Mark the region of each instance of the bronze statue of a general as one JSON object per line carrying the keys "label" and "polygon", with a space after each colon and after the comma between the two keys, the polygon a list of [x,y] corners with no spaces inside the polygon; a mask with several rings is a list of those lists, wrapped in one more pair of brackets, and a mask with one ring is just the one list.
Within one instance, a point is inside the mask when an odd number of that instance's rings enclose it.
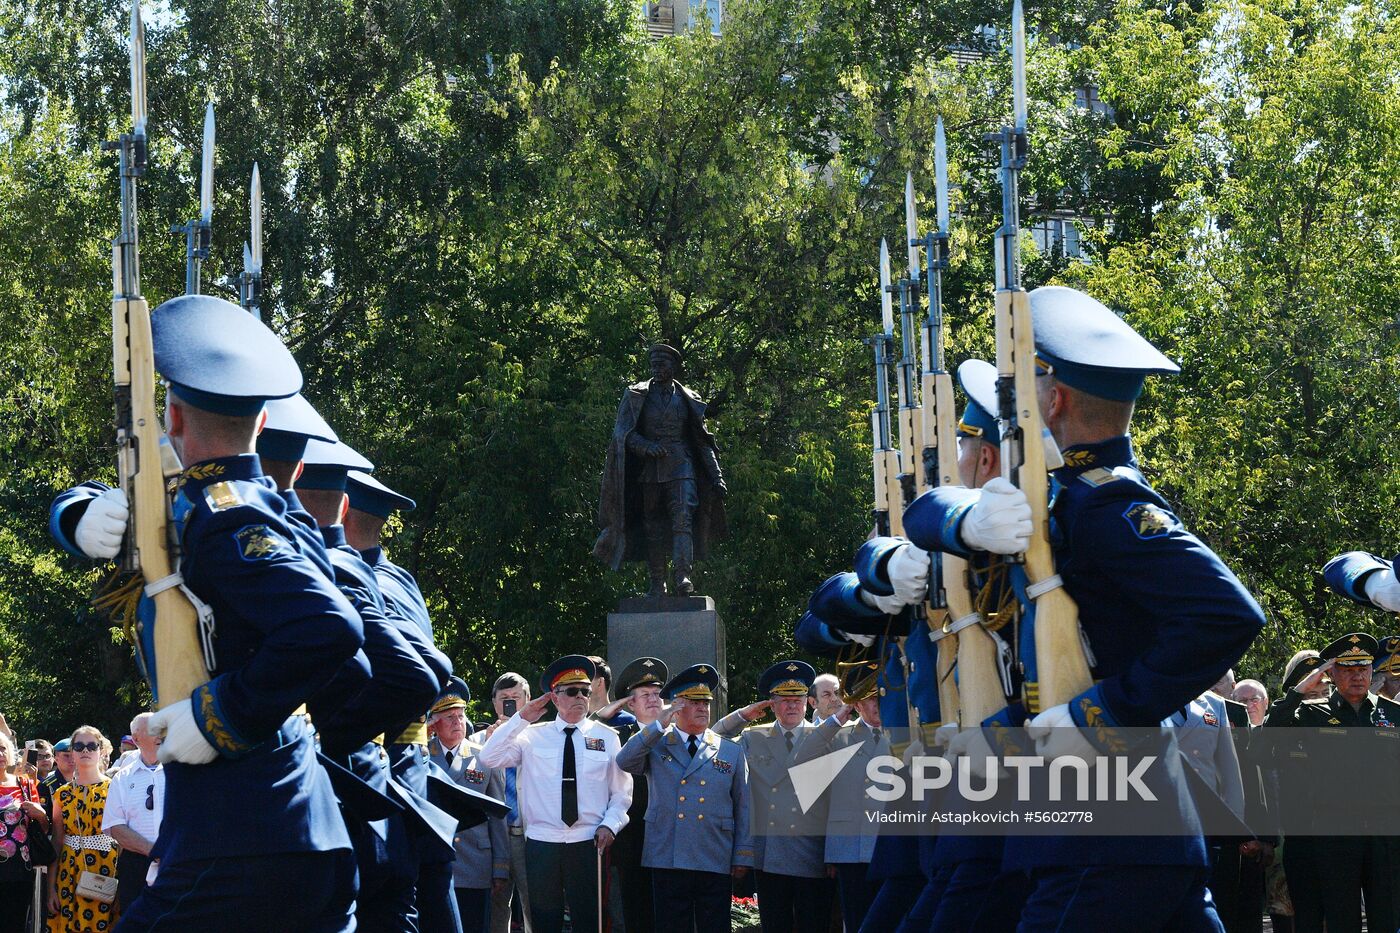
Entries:
{"label": "bronze statue of a general", "polygon": [[716,442],[704,424],[705,402],[675,379],[681,363],[680,352],[662,343],[649,349],[651,379],[628,386],[620,403],[602,477],[599,519],[602,530],[592,551],[599,560],[618,570],[624,561],[647,560],[651,596],[667,595],[667,563],[669,557],[674,575],[670,594],[688,596],[695,592],[692,579],[694,558],[704,556],[710,544],[728,535],[723,500],[728,491],[718,461]]}

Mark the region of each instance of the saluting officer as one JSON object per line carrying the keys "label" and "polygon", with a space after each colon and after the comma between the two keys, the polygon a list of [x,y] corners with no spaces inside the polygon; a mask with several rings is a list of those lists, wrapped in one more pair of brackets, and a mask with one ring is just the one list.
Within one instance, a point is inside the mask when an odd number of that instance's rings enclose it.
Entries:
{"label": "saluting officer", "polygon": [[[823,836],[826,814],[824,799],[805,809],[800,806],[788,769],[797,763],[797,753],[816,727],[806,720],[807,698],[816,675],[811,665],[799,660],[783,660],[771,666],[758,678],[758,694],[768,698],[733,712],[716,724],[713,731],[726,738],[738,736],[748,762],[753,806],[758,809],[754,845],[755,885],[764,933],[787,933],[793,929],[822,929],[830,921],[832,885],[826,874]],[[773,724],[749,726],[771,708],[776,720]],[[806,826],[817,827],[815,832],[801,833]]]}
{"label": "saluting officer", "polygon": [[[485,822],[458,832],[454,839],[456,858],[452,866],[454,889],[464,933],[485,933],[489,927],[492,893],[509,883],[509,843],[504,816],[493,816]],[[504,776],[500,770],[486,767],[479,759],[481,746],[469,739],[470,725],[465,712],[471,698],[469,688],[456,676],[432,706],[430,724],[435,734],[430,743],[433,761],[462,786],[504,801]]]}
{"label": "saluting officer", "polygon": [[655,929],[703,933],[729,930],[731,879],[741,878],[753,864],[754,854],[750,835],[748,769],[744,752],[740,745],[709,730],[710,707],[719,677],[713,665],[697,664],[674,676],[660,692],[668,704],[659,716],[631,738],[618,755],[618,766],[635,775],[644,775],[650,787],[643,865],[652,870]]}
{"label": "saluting officer", "polygon": [[[1352,632],[1332,642],[1319,653],[1322,663],[1273,705],[1266,727],[1307,727],[1297,741],[1280,742],[1280,752],[1305,763],[1287,770],[1290,782],[1303,782],[1306,794],[1295,788],[1294,805],[1307,808],[1284,814],[1285,832],[1284,865],[1294,906],[1296,930],[1302,933],[1327,929],[1328,933],[1360,932],[1363,894],[1368,929],[1393,930],[1397,925],[1397,867],[1389,838],[1364,834],[1365,816],[1336,814],[1333,808],[1337,800],[1352,799],[1349,791],[1336,798],[1339,785],[1364,778],[1366,769],[1393,775],[1394,756],[1382,764],[1366,753],[1380,743],[1367,743],[1363,729],[1396,729],[1396,705],[1369,692],[1377,642],[1371,635]],[[1330,696],[1307,700],[1304,695],[1327,674],[1336,688]],[[1311,813],[1310,832],[1300,831],[1303,817]],[[1385,815],[1394,823],[1394,810]]]}
{"label": "saluting officer", "polygon": [[[212,609],[215,631],[211,680],[152,717],[151,732],[165,735],[160,756],[166,767],[165,817],[152,855],[162,862],[156,880],[122,916],[121,930],[211,930],[284,929],[338,931],[352,928],[355,864],[347,831],[306,721],[293,713],[327,683],[356,653],[364,640],[360,619],[350,604],[305,552],[289,522],[287,504],[262,469],[253,448],[265,401],[298,392],[302,379],[292,356],[270,330],[236,305],[208,296],[182,296],[162,304],[152,315],[156,368],[167,381],[166,426],[172,446],[185,464],[171,508],[183,542],[180,572],[191,594]],[[57,498],[49,525],[64,548],[102,560],[116,556],[127,517],[124,495],[90,482]],[[154,665],[148,631],[143,649],[146,667]]]}
{"label": "saluting officer", "polygon": [[[612,864],[618,869],[625,929],[630,933],[649,933],[653,928],[654,915],[652,870],[644,862],[647,811],[649,804],[649,779],[634,779],[632,801],[628,810],[628,823],[618,835],[610,851]],[[619,674],[617,688],[619,699],[593,714],[606,723],[624,708],[631,713],[631,721],[615,726],[623,746],[639,731],[658,719],[664,707],[661,692],[668,679],[668,667],[659,658],[643,657],[632,661]]]}
{"label": "saluting officer", "polygon": [[[882,725],[878,695],[881,665],[875,660],[849,663],[838,676],[838,697],[843,701],[836,711],[816,724],[813,737],[804,743],[797,756],[799,763],[856,745],[853,758],[842,767],[828,789],[829,804],[824,855],[825,861],[835,869],[845,930],[859,931],[879,886],[867,877],[877,835],[866,814],[872,805],[866,796],[867,766],[873,758],[890,755],[890,740]],[[850,719],[858,711],[859,720]]]}
{"label": "saluting officer", "polygon": [[[1216,682],[1243,654],[1265,621],[1258,605],[1218,557],[1185,527],[1140,472],[1128,433],[1135,402],[1149,373],[1177,373],[1178,368],[1103,304],[1074,289],[1050,286],[1029,293],[1038,363],[1037,398],[1042,419],[1064,454],[1064,465],[1053,472],[1057,576],[1078,607],[1080,624],[1092,654],[1095,685],[1070,701],[1040,712],[1028,724],[1041,756],[1091,759],[1122,739],[1116,727],[1158,727],[1161,721]],[[1205,889],[1206,847],[1179,758],[1169,746],[1145,778],[1164,805],[1175,807],[1182,836],[1011,837],[1006,840],[1005,869],[1031,872],[1034,885],[1020,919],[1020,930],[1198,927],[1218,922]],[[918,498],[904,514],[904,529],[916,546],[966,555],[978,550],[1004,554],[1022,553],[1033,530],[1024,494],[1000,477],[978,490],[939,486]],[[1037,685],[1028,678],[1025,694],[1037,697]]]}

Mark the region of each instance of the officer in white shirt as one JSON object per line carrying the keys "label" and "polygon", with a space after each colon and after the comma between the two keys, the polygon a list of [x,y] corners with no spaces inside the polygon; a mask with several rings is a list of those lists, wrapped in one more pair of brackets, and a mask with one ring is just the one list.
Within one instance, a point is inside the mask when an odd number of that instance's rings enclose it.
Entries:
{"label": "officer in white shirt", "polygon": [[[560,933],[566,902],[576,930],[598,922],[599,877],[607,877],[606,850],[626,823],[632,792],[632,777],[617,766],[618,736],[611,728],[587,718],[589,696],[596,669],[587,657],[572,654],[550,664],[542,681],[542,693],[495,730],[479,753],[480,763],[489,768],[516,767],[518,800],[525,831],[529,905],[536,933]],[[538,722],[551,701],[558,709],[556,720]]]}
{"label": "officer in white shirt", "polygon": [[112,837],[121,847],[117,865],[118,889],[117,896],[119,907],[123,910],[145,889],[152,847],[158,836],[163,813],[165,774],[157,756],[160,740],[150,734],[149,723],[152,713],[144,711],[131,722],[131,734],[137,745],[137,756],[111,776],[103,818],[102,832]]}

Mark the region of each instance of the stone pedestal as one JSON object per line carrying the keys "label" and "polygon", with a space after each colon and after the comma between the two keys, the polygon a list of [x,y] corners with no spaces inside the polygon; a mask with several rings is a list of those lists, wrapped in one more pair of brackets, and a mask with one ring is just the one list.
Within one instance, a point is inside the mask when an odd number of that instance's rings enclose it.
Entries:
{"label": "stone pedestal", "polygon": [[630,597],[621,600],[618,611],[610,613],[607,620],[607,660],[615,675],[635,658],[648,656],[664,661],[671,676],[694,664],[712,664],[720,674],[720,682],[711,710],[713,720],[728,712],[726,643],[724,627],[710,597]]}

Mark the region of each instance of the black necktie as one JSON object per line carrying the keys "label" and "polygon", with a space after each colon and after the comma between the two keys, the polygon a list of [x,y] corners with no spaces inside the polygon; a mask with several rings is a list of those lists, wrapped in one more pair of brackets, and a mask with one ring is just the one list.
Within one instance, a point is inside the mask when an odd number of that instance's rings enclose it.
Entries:
{"label": "black necktie", "polygon": [[872,733],[874,738],[877,743],[881,740],[881,729],[877,727],[874,728],[872,728]]}
{"label": "black necktie", "polygon": [[445,753],[445,759],[448,765],[451,765],[455,756],[455,752],[452,750],[447,750]]}
{"label": "black necktie", "polygon": [[791,732],[785,732],[784,733],[787,752],[791,752],[793,750],[794,744],[793,736]]}
{"label": "black necktie", "polygon": [[569,726],[563,729],[565,739],[563,761],[563,778],[561,796],[561,819],[566,826],[573,826],[578,821],[577,787],[575,753],[571,738],[577,727]]}
{"label": "black necktie", "polygon": [[688,745],[690,758],[694,758],[697,751],[697,740],[695,736],[690,736]]}

